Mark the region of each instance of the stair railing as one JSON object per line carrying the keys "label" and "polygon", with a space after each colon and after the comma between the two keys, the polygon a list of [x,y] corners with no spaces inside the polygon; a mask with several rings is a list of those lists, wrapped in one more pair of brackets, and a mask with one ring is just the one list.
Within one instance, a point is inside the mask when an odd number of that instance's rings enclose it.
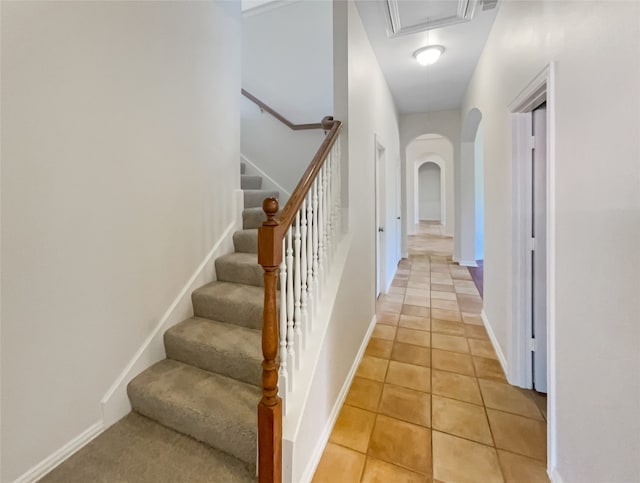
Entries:
{"label": "stair railing", "polygon": [[266,198],[262,205],[267,218],[258,231],[258,262],[264,269],[264,303],[262,336],[263,368],[262,376],[263,392],[258,408],[258,475],[260,483],[280,483],[282,478],[282,419],[287,407],[287,396],[296,386],[296,374],[303,363],[304,352],[313,328],[313,316],[322,302],[323,283],[331,267],[330,263],[341,234],[340,198],[341,188],[341,162],[339,137],[342,124],[327,116],[320,124],[328,133],[280,215],[276,218],[279,208],[277,198]]}
{"label": "stair railing", "polygon": [[323,129],[323,123],[296,124],[292,122],[279,113],[274,109],[250,93],[244,89],[241,89],[241,94],[258,106],[261,112],[267,112],[292,130],[302,130]]}

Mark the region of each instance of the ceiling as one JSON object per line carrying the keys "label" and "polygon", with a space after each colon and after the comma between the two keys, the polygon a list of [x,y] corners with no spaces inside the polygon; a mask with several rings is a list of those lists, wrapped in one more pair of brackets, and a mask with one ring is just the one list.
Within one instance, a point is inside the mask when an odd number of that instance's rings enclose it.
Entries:
{"label": "ceiling", "polygon": [[[410,113],[454,109],[459,108],[465,91],[486,41],[497,12],[497,7],[485,10],[479,0],[356,0],[356,4],[372,46],[400,113]],[[439,61],[432,65],[424,66],[417,63],[413,55],[416,50],[427,45],[440,45],[446,48]],[[495,5],[495,1],[485,0],[485,8]],[[464,17],[474,17],[467,22]]]}

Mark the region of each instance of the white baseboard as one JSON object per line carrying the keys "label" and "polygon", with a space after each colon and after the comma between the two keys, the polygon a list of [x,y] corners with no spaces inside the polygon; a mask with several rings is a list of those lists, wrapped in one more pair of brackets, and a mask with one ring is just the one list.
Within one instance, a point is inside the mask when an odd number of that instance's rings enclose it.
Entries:
{"label": "white baseboard", "polygon": [[505,375],[508,374],[508,367],[507,360],[498,342],[494,332],[483,308],[481,312],[481,317],[489,337],[496,353]]}
{"label": "white baseboard", "polygon": [[235,197],[236,212],[232,222],[227,227],[161,318],[153,330],[138,349],[135,354],[101,400],[102,417],[105,427],[109,427],[132,411],[126,389],[129,382],[136,376],[152,365],[166,357],[163,337],[166,330],[187,318],[193,316],[193,309],[191,299],[191,293],[201,286],[212,281],[212,276],[215,277],[215,259],[233,251],[233,233],[241,228],[241,214],[243,206],[243,195],[242,190],[236,190]]}
{"label": "white baseboard", "polygon": [[564,483],[564,481],[560,475],[555,467],[553,468],[548,469],[547,473],[551,482],[554,483]]}
{"label": "white baseboard", "polygon": [[[257,172],[262,178],[263,176],[263,181],[267,180],[267,183],[272,185],[272,187],[279,191],[281,196],[287,200],[291,197],[291,193],[283,187],[260,168],[254,163],[243,155],[241,153],[241,161],[247,164],[251,168]],[[285,202],[282,198],[280,201],[283,207]]]}
{"label": "white baseboard", "polygon": [[310,458],[306,468],[300,481],[306,483],[310,482],[314,475],[332,431],[338,416],[343,405],[349,390],[365,351],[372,333],[378,320],[374,314],[359,350],[336,400],[325,426],[321,436]]}
{"label": "white baseboard", "polygon": [[48,473],[65,460],[87,444],[104,431],[106,428],[102,421],[98,421],[88,428],[83,432],[33,467],[16,479],[13,483],[31,483],[37,481]]}
{"label": "white baseboard", "polygon": [[478,266],[475,260],[470,260],[472,261],[466,260],[453,260],[455,261],[461,266],[472,267],[476,267]]}

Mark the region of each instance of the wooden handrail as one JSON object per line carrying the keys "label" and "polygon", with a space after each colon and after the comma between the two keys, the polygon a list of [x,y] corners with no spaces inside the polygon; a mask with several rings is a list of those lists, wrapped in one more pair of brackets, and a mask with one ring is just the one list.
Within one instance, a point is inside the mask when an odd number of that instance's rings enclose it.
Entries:
{"label": "wooden handrail", "polygon": [[262,397],[258,407],[258,474],[260,483],[280,483],[282,479],[282,400],[278,395],[278,363],[276,359],[279,345],[279,335],[276,298],[277,294],[277,279],[278,269],[283,259],[283,242],[286,232],[295,220],[296,215],[330,153],[339,135],[342,125],[341,121],[335,121],[330,117],[325,117],[320,125],[324,129],[329,131],[277,220],[276,216],[279,206],[276,198],[266,198],[263,203],[263,209],[267,218],[258,230],[258,263],[264,268],[264,299],[262,341],[263,360],[262,367]]}
{"label": "wooden handrail", "polygon": [[247,98],[253,102],[262,110],[267,112],[291,129],[294,130],[303,130],[322,129],[323,127],[321,123],[299,124],[293,123],[287,119],[268,105],[244,89],[241,89],[241,93]]}
{"label": "wooden handrail", "polygon": [[330,125],[331,127],[316,154],[291,195],[279,218],[278,233],[281,242],[286,232],[293,222],[297,212],[310,189],[322,166],[338,136],[342,126],[341,121],[334,121],[333,118],[325,117],[321,124],[326,127]]}

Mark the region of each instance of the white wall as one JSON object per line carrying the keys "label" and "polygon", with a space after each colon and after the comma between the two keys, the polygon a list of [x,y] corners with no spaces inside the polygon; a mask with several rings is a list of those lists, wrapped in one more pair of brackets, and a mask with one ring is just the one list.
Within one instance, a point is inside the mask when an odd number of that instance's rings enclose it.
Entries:
{"label": "white wall", "polygon": [[181,3],[150,2],[2,2],[2,113],[2,237],[1,241],[2,285],[2,466],[1,481],[12,481],[99,421],[100,400],[226,228],[234,221],[234,189],[239,189],[240,4],[235,2]]}
{"label": "white wall", "polygon": [[420,166],[418,170],[419,186],[419,220],[441,221],[441,170],[439,166],[432,162],[426,162]]}
{"label": "white wall", "polygon": [[[347,68],[349,72],[342,72],[342,76],[348,76],[348,92],[339,91],[339,110],[348,109],[346,132],[348,139],[348,152],[343,152],[344,159],[348,156],[349,206],[349,231],[351,243],[331,322],[327,330],[321,355],[316,370],[302,424],[299,428],[292,482],[299,482],[312,452],[317,451],[316,456],[320,457],[323,432],[331,429],[331,411],[335,409],[341,391],[346,390],[345,384],[359,350],[366,343],[365,336],[374,315],[375,292],[375,226],[374,133],[386,148],[388,193],[397,194],[396,181],[393,170],[400,170],[400,153],[397,115],[391,94],[370,45],[356,8],[352,2],[334,2],[338,14],[343,16],[348,14],[348,25],[336,21],[336,37],[347,43],[349,64],[340,63],[341,69]],[[389,249],[387,274],[393,278],[398,260]],[[388,205],[389,218],[395,219],[393,205]],[[389,203],[396,198],[388,196]],[[343,33],[348,27],[348,37]]]}
{"label": "white wall", "polygon": [[640,271],[640,103],[636,90],[640,82],[640,5],[636,2],[506,1],[502,5],[464,100],[463,113],[476,106],[483,114],[485,182],[485,312],[502,350],[509,355],[512,313],[512,238],[511,137],[508,106],[524,88],[551,60],[556,62],[555,168],[550,174],[555,180],[552,191],[555,238],[549,248],[555,255],[555,268],[550,282],[555,285],[555,323],[550,334],[555,365],[555,386],[550,386],[551,448],[549,466],[565,482],[636,482],[640,473],[640,323]]}
{"label": "white wall", "polygon": [[[460,137],[461,127],[459,110],[449,110],[424,113],[408,114],[399,116],[401,159],[402,197],[402,213],[408,213],[408,200],[412,200],[413,195],[409,191],[413,188],[409,187],[411,169],[409,163],[407,148],[414,139],[424,134],[438,134],[448,139],[453,147],[453,173],[454,185],[452,189],[453,197],[456,198],[459,191],[458,187],[455,183],[457,165],[460,158]],[[407,236],[412,219],[407,216],[402,217],[402,257],[408,257]],[[448,213],[447,220],[455,219],[453,226],[448,220],[447,224],[453,227],[446,229],[446,233],[454,236],[454,246],[459,232],[458,220],[455,216],[451,219]],[[450,203],[447,200],[447,205],[451,207],[456,215],[458,210],[455,200]]]}
{"label": "white wall", "polygon": [[[333,115],[333,67],[332,2],[314,1],[297,1],[271,4],[248,11],[243,15],[242,82],[244,88],[295,124],[319,123],[326,115]],[[267,113],[261,113],[258,107],[244,97],[241,102],[242,110],[241,153],[291,193],[316,152],[324,137],[323,130],[293,131]]]}
{"label": "white wall", "polygon": [[417,199],[415,172],[416,163],[420,163],[427,160],[441,164],[441,173],[444,178],[444,195],[445,213],[442,222],[445,234],[453,237],[454,229],[455,202],[454,197],[454,146],[446,137],[427,139],[416,139],[410,142],[404,151],[405,157],[405,167],[406,179],[404,184],[407,202],[405,211],[407,222],[407,234],[411,235],[416,233],[414,220],[418,218],[416,203],[413,201]]}

